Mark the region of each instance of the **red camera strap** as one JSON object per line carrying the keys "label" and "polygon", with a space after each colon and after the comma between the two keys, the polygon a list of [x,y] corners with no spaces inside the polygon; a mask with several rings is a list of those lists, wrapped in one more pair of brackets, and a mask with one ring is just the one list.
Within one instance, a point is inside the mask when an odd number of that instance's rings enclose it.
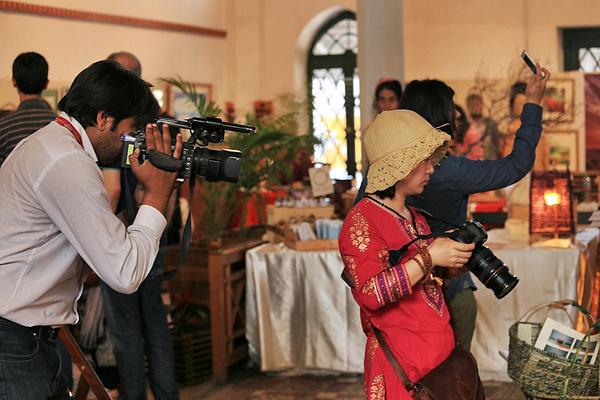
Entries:
{"label": "red camera strap", "polygon": [[83,144],[81,136],[79,132],[71,123],[71,122],[64,118],[60,116],[57,116],[55,120],[58,124],[64,127],[70,131],[70,132],[75,138],[82,148],[83,148]]}

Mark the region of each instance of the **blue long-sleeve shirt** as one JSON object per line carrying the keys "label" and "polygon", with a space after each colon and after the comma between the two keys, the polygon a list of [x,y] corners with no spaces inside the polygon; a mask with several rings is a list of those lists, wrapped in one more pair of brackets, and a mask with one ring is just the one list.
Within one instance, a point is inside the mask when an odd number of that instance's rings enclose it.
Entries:
{"label": "blue long-sleeve shirt", "polygon": [[[535,160],[535,150],[540,138],[541,132],[542,109],[538,104],[526,103],[523,108],[521,116],[521,126],[517,132],[512,151],[507,157],[497,160],[472,160],[467,158],[450,155],[441,162],[430,179],[429,183],[421,194],[407,199],[408,204],[424,210],[434,216],[456,225],[461,225],[466,221],[468,199],[471,194],[499,189],[515,183],[522,179],[533,167]],[[468,272],[450,282],[447,294],[450,299],[466,286],[476,289]],[[454,227],[434,219],[428,218],[432,233],[442,232]],[[365,196],[366,178],[362,182],[355,203]]]}

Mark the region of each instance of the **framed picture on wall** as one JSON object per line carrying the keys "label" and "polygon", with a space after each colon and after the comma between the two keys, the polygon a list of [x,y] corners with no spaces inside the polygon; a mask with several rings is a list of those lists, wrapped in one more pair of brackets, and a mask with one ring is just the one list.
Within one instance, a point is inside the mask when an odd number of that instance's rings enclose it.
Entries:
{"label": "framed picture on wall", "polygon": [[57,110],[57,105],[59,100],[59,96],[58,89],[47,89],[42,91],[42,97],[50,106],[56,113]]}
{"label": "framed picture on wall", "polygon": [[[196,108],[187,95],[174,85],[168,85],[166,96],[167,100],[166,109],[170,115],[177,119],[184,119],[199,116]],[[207,102],[211,100],[212,96],[212,85],[204,83],[191,83],[195,89],[198,96],[202,96]]]}
{"label": "framed picture on wall", "polygon": [[551,170],[554,165],[558,169],[565,169],[568,165],[569,171],[578,171],[578,131],[574,130],[556,130],[554,131],[544,131],[543,135],[547,152],[547,157],[548,165]]}
{"label": "framed picture on wall", "polygon": [[574,118],[574,79],[552,79],[548,81],[542,102],[543,110],[543,121],[547,123],[553,123],[572,122]]}

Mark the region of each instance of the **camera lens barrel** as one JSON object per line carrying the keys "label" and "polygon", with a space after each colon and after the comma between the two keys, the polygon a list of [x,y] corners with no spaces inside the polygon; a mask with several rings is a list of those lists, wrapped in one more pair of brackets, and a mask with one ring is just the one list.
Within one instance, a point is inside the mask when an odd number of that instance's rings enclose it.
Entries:
{"label": "camera lens barrel", "polygon": [[454,240],[463,243],[475,243],[476,245],[466,266],[486,287],[492,290],[497,298],[500,299],[504,297],[514,289],[520,280],[511,273],[506,265],[498,258],[493,253],[490,249],[483,245],[488,236],[483,227],[476,220],[465,224],[451,233],[449,237]]}
{"label": "camera lens barrel", "polygon": [[519,279],[510,272],[508,268],[500,259],[496,257],[490,249],[482,245],[477,245],[474,250],[470,259],[466,266],[486,287],[492,290],[498,299],[505,297],[518,284]]}
{"label": "camera lens barrel", "polygon": [[220,150],[210,149],[206,147],[197,147],[194,152],[191,169],[191,175],[196,175],[204,178],[210,182],[223,181],[235,183],[239,179],[240,168],[241,152],[233,150]]}

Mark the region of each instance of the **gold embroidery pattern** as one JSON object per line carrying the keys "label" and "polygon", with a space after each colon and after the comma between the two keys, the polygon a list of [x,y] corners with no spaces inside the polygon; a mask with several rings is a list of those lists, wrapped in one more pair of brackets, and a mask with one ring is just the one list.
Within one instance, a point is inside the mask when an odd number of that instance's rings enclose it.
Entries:
{"label": "gold embroidery pattern", "polygon": [[362,293],[366,295],[374,295],[375,293],[375,283],[373,278],[372,278],[365,282],[365,283],[362,288]]}
{"label": "gold embroidery pattern", "polygon": [[383,248],[378,251],[378,255],[377,255],[380,262],[381,269],[384,270],[388,268],[389,266],[389,251],[387,248]]}
{"label": "gold embroidery pattern", "polygon": [[443,315],[443,310],[444,300],[442,292],[435,282],[429,282],[424,284],[422,288],[423,289],[421,293],[423,298],[430,308],[433,309],[441,318]]}
{"label": "gold embroidery pattern", "polygon": [[379,347],[379,344],[375,336],[373,335],[372,335],[368,337],[367,350],[366,352],[368,357],[368,361],[369,365],[371,365],[374,359],[376,351]]}
{"label": "gold embroidery pattern", "polygon": [[368,400],[385,400],[385,388],[384,375],[382,374],[375,377],[371,383],[368,398]]}
{"label": "gold embroidery pattern", "polygon": [[365,252],[369,246],[370,240],[369,225],[366,219],[359,211],[352,216],[352,220],[350,230],[350,238],[353,245],[361,252]]}
{"label": "gold embroidery pattern", "polygon": [[356,271],[356,262],[355,258],[349,255],[345,255],[347,256],[343,256],[343,261],[345,265],[349,272],[353,282],[354,282],[355,286],[358,286],[358,277]]}

